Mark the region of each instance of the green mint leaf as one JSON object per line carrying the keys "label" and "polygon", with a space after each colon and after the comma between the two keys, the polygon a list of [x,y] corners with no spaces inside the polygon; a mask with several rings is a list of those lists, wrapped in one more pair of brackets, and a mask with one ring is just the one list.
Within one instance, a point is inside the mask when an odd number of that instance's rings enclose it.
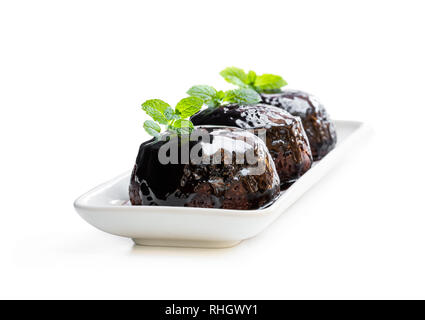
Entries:
{"label": "green mint leaf", "polygon": [[175,119],[175,115],[174,111],[170,106],[170,105],[163,101],[159,99],[153,99],[145,101],[142,105],[142,109],[154,120],[162,124],[166,125],[171,120]]}
{"label": "green mint leaf", "polygon": [[255,80],[254,85],[255,89],[259,92],[270,91],[277,90],[286,85],[287,85],[287,83],[281,76],[270,74],[262,74],[264,75],[257,76]]}
{"label": "green mint leaf", "polygon": [[219,103],[218,93],[216,89],[210,86],[206,85],[198,85],[191,87],[187,92],[188,95],[202,99],[205,104],[209,107],[214,107],[218,105]]}
{"label": "green mint leaf", "polygon": [[177,119],[170,124],[170,129],[174,130],[179,134],[190,134],[194,127],[193,123],[189,120],[179,119]]}
{"label": "green mint leaf", "polygon": [[210,100],[216,97],[217,93],[216,89],[210,86],[206,85],[195,85],[190,88],[187,92],[188,95],[200,98],[205,102],[205,101]]}
{"label": "green mint leaf", "polygon": [[261,101],[261,97],[260,96],[257,92],[252,89],[244,88],[240,88],[238,89],[226,91],[223,100],[224,101],[231,103],[246,104],[253,104],[257,103]]}
{"label": "green mint leaf", "polygon": [[198,97],[188,97],[180,100],[177,105],[175,109],[176,110],[176,114],[180,116],[183,119],[189,117],[199,111],[204,103],[202,99]]}
{"label": "green mint leaf", "polygon": [[150,135],[155,137],[159,137],[159,134],[161,130],[161,127],[155,122],[151,120],[146,120],[143,125],[144,128],[146,132]]}
{"label": "green mint leaf", "polygon": [[220,72],[220,75],[228,82],[241,87],[246,87],[247,85],[247,74],[242,69],[234,67],[228,67]]}
{"label": "green mint leaf", "polygon": [[251,88],[259,92],[279,92],[281,87],[287,85],[287,82],[281,77],[277,75],[269,74],[258,75],[253,71],[249,71],[247,75],[243,70],[235,67],[231,67],[223,70],[219,73],[225,78],[225,80],[242,88]]}
{"label": "green mint leaf", "polygon": [[254,71],[249,71],[247,75],[247,84],[251,85],[250,86],[254,85],[257,75],[256,74]]}
{"label": "green mint leaf", "polygon": [[221,101],[222,100],[224,99],[225,93],[225,92],[221,90],[217,92],[217,99]]}

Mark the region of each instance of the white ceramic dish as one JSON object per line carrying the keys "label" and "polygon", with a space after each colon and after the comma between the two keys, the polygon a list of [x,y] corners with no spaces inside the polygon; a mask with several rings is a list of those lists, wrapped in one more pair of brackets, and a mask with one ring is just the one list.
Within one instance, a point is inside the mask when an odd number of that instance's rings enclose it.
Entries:
{"label": "white ceramic dish", "polygon": [[99,229],[115,235],[132,238],[136,244],[145,245],[199,247],[207,247],[214,248],[234,246],[244,239],[250,238],[261,232],[277,218],[306,191],[328,172],[342,156],[348,152],[353,145],[368,133],[367,127],[362,122],[348,121],[335,121],[338,138],[338,143],[332,151],[320,161],[315,163],[313,167],[286,191],[282,192],[279,198],[269,207],[257,210],[236,210],[197,208],[154,206],[129,206],[128,188],[130,177],[129,172],[119,176],[97,187],[78,198],[74,204],[77,211],[84,220]]}

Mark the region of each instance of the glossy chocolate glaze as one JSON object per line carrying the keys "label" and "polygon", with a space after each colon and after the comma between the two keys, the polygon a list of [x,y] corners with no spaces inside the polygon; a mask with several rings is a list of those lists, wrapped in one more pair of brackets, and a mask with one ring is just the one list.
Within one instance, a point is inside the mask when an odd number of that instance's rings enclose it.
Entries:
{"label": "glossy chocolate glaze", "polygon": [[[182,154],[180,151],[177,164],[163,164],[159,161],[158,154],[160,149],[167,141],[151,139],[141,145],[131,177],[129,190],[130,200],[133,205],[151,205],[201,207],[231,209],[256,209],[265,206],[275,199],[279,193],[279,179],[272,159],[263,141],[247,131],[235,128],[211,127],[196,127],[196,132],[204,132],[209,138],[209,142],[191,141],[179,136],[166,134],[172,142],[177,144],[181,148],[191,151],[198,150],[197,154],[204,159],[211,159],[215,156],[219,156],[222,161],[218,164],[193,163],[192,156],[189,161],[182,161]],[[257,163],[249,165],[245,160],[242,164],[237,159],[243,159],[247,152],[252,152]],[[264,170],[255,171],[258,165]]]}
{"label": "glossy chocolate glaze", "polygon": [[281,188],[285,189],[295,181],[310,168],[313,162],[308,140],[301,123],[300,119],[279,108],[264,104],[248,105],[242,105],[233,104],[214,108],[205,109],[190,118],[195,125],[224,125],[257,131],[260,129],[266,129],[266,144],[275,163],[281,182]]}
{"label": "glossy chocolate glaze", "polygon": [[268,94],[264,93],[260,94],[262,98],[263,102],[283,109],[287,111],[293,115],[301,118],[304,128],[309,140],[314,160],[319,160],[335,147],[337,139],[335,128],[324,107],[314,96],[304,92],[296,90],[285,90],[279,93],[274,93]]}

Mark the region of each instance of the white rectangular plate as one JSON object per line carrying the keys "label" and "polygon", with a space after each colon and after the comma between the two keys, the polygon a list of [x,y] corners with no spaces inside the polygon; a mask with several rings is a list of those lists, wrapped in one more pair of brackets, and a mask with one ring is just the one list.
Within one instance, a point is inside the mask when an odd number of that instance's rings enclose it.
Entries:
{"label": "white rectangular plate", "polygon": [[278,199],[269,207],[257,210],[237,210],[156,206],[134,206],[128,205],[128,187],[130,179],[129,172],[99,186],[78,198],[74,204],[77,211],[84,220],[99,229],[115,235],[132,238],[136,244],[145,245],[199,247],[208,247],[212,248],[229,247],[237,244],[241,241],[254,236],[261,232],[277,218],[307,190],[323,177],[351,148],[356,143],[368,135],[368,129],[362,122],[348,121],[334,121],[336,126],[338,142],[335,148],[321,160],[315,163],[312,168],[299,179],[287,190],[281,193]]}

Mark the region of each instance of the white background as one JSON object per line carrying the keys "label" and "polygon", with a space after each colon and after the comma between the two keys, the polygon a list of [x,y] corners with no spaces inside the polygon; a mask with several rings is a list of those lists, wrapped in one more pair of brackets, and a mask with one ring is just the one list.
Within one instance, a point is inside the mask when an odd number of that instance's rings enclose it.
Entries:
{"label": "white background", "polygon": [[[180,1],[2,1],[0,5],[0,95],[1,117],[0,298],[383,298],[425,298],[424,135],[425,22],[423,1]],[[375,134],[348,155],[344,162],[306,194],[262,234],[231,249],[214,250],[134,247],[130,240],[105,234],[84,222],[73,209],[73,199],[96,185],[132,168],[139,146],[147,137],[141,126],[146,117],[140,109],[140,103],[149,98],[161,98],[175,105],[192,84],[211,84],[224,89],[228,86],[217,74],[222,68],[233,65],[266,73],[281,74],[292,87],[312,92],[321,99],[334,119],[363,120],[373,127]]]}

